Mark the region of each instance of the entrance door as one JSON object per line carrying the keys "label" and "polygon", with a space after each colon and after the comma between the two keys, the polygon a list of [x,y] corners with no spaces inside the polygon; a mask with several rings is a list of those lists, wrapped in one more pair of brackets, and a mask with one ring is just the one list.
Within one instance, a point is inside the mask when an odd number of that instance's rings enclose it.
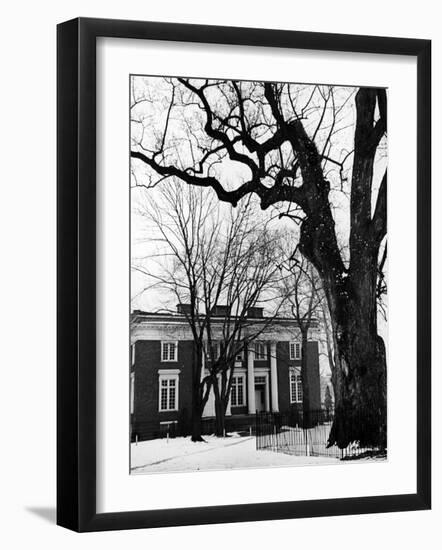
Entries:
{"label": "entrance door", "polygon": [[255,403],[256,409],[258,412],[265,411],[265,385],[255,385]]}

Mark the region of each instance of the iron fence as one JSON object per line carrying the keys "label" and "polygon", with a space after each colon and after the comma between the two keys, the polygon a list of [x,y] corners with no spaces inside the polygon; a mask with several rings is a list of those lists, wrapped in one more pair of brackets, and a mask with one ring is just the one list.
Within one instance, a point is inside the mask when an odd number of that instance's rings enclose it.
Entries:
{"label": "iron fence", "polygon": [[304,412],[297,410],[287,413],[277,413],[261,412],[256,414],[256,450],[264,449],[299,456],[314,456],[331,457],[341,459],[350,459],[380,453],[380,449],[361,447],[357,444],[352,444],[342,450],[336,446],[327,447],[330,431],[334,416],[332,411],[321,410]]}

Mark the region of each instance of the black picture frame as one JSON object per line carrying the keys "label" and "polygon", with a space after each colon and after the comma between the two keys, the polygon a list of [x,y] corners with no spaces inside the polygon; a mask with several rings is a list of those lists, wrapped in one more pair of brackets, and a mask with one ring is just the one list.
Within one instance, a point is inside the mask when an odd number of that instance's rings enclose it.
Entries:
{"label": "black picture frame", "polygon": [[[310,517],[429,509],[431,504],[431,457],[430,312],[431,304],[430,285],[431,245],[430,235],[431,89],[431,41],[417,39],[363,36],[151,22],[80,18],[58,24],[57,99],[58,259],[57,269],[58,361],[57,400],[57,524],[79,532]],[[417,60],[417,415],[417,493],[367,497],[217,506],[107,513],[96,513],[96,325],[98,321],[96,311],[96,126],[96,41],[97,37],[110,37],[317,50],[414,56]]]}

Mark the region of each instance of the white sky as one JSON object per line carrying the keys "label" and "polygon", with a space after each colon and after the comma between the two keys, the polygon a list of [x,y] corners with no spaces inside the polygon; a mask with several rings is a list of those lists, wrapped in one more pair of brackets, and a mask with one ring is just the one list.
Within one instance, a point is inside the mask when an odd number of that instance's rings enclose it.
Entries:
{"label": "white sky", "polygon": [[[339,244],[345,248],[348,242],[349,226],[349,183],[351,179],[352,155],[347,156],[353,147],[355,116],[354,95],[358,88],[344,87],[334,87],[333,101],[338,114],[327,155],[341,163],[345,158],[344,175],[347,181],[342,184],[338,166],[326,161],[324,165],[325,174],[331,185],[330,199],[336,223],[336,231]],[[139,143],[148,150],[156,149],[162,138],[172,95],[172,87],[169,79],[158,77],[133,76],[131,102],[138,102],[131,110],[131,127],[132,147]],[[177,154],[186,166],[191,164],[189,149],[188,128],[197,133],[204,121],[197,108],[189,105],[188,100],[196,101],[194,96],[179,98],[175,94],[175,102],[183,101],[186,107],[178,106],[170,111],[170,119],[165,144],[173,143],[166,161],[177,162]],[[132,261],[140,265],[140,259],[158,252],[152,240],[154,236],[154,227],[136,212],[151,201],[161,200],[161,191],[157,187],[148,190],[144,188],[132,189],[131,206]],[[317,126],[324,102],[323,97],[330,87],[298,84],[289,88],[297,99],[296,108],[306,105],[309,100],[304,126],[311,136]],[[155,290],[142,292],[148,284],[144,275],[133,271],[131,281],[132,308],[150,311],[175,305],[176,298],[165,295]],[[227,189],[235,188],[248,178],[248,169],[241,164],[225,159],[213,168],[213,173]],[[132,159],[132,185],[136,182],[143,184],[155,183],[158,179],[157,174],[141,162]],[[376,161],[373,186],[373,206],[376,199],[378,187],[386,166],[386,143],[383,143]],[[332,104],[326,111],[315,141],[320,151],[332,124]],[[279,212],[287,210],[288,204],[280,204],[259,213],[263,219],[277,218]],[[295,223],[287,218],[274,220],[275,227],[285,227],[296,231]],[[232,207],[226,203],[219,203],[220,211],[225,212]],[[153,262],[148,259],[143,262],[147,270],[153,269]],[[194,84],[201,85],[202,81],[192,80]],[[209,188],[206,193],[214,193]]]}

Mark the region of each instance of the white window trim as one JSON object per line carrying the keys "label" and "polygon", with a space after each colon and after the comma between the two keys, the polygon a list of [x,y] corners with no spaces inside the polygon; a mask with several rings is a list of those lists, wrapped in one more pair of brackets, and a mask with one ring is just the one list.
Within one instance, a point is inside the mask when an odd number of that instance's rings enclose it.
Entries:
{"label": "white window trim", "polygon": [[[242,407],[246,406],[246,394],[247,390],[246,383],[246,378],[245,373],[236,373],[236,371],[233,375],[233,378],[239,378],[242,380],[243,394],[243,399],[242,403],[232,404],[231,402],[231,406],[236,407]],[[232,388],[233,386],[233,381],[232,383]]]}
{"label": "white window trim", "polygon": [[[295,375],[301,377],[301,372],[300,368],[291,368],[289,372],[289,381],[290,399],[290,403],[293,404],[299,404],[303,402],[303,400],[298,400],[298,384],[301,384],[301,389],[303,392],[302,383],[302,379],[298,382],[292,382],[292,376]],[[296,387],[295,396],[295,400],[292,399],[293,392],[292,391],[292,387],[293,383]]]}
{"label": "white window trim", "polygon": [[[175,412],[179,410],[179,370],[175,369],[171,370],[163,369],[159,371],[158,386],[158,412]],[[172,409],[168,408],[164,409],[161,408],[161,395],[162,381],[165,380],[175,380],[175,407]]]}
{"label": "white window trim", "polygon": [[[301,360],[302,356],[302,343],[298,341],[290,341],[289,344],[289,352],[290,360]],[[294,353],[292,355],[292,345],[294,349]],[[297,353],[297,345],[298,347],[299,353]]]}
{"label": "white window trim", "polygon": [[[267,348],[267,343],[262,341],[255,341],[254,344],[254,360],[255,362],[266,361],[268,357]],[[264,351],[263,357],[259,356],[258,358],[257,350],[256,349],[257,345],[261,346],[262,344]]]}
{"label": "white window trim", "polygon": [[166,368],[164,369],[158,369],[158,373],[160,376],[164,376],[166,377],[170,375],[179,375],[181,371],[180,369],[170,369]]}
{"label": "white window trim", "polygon": [[[161,362],[165,363],[169,362],[174,363],[178,361],[178,341],[164,340],[166,341],[161,341]],[[163,346],[166,344],[174,344],[175,346],[175,355],[174,359],[164,359],[164,357]]]}

